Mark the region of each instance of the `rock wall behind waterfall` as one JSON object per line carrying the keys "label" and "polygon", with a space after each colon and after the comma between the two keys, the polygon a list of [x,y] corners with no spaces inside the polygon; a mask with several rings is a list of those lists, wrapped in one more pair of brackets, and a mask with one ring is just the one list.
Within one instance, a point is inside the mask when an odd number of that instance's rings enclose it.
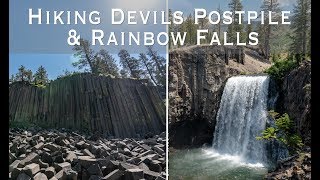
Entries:
{"label": "rock wall behind waterfall", "polygon": [[212,137],[216,116],[219,106],[224,85],[229,77],[243,73],[259,73],[267,66],[266,63],[261,62],[244,53],[245,51],[254,52],[247,49],[238,48],[230,46],[226,47],[222,46],[212,46],[204,45],[202,46],[194,46],[177,49],[170,51],[169,56],[169,124],[170,145],[174,147],[195,145],[195,147],[207,142],[212,142]]}
{"label": "rock wall behind waterfall", "polygon": [[145,85],[142,81],[130,79],[120,79],[102,76],[95,76],[91,74],[81,74],[68,77],[62,78],[51,83],[45,88],[41,88],[19,82],[11,84],[9,88],[9,121],[30,121],[37,124],[52,127],[61,127],[78,129],[82,130],[86,129],[95,132],[99,132],[107,136],[124,137],[131,137],[142,136],[147,133],[159,133],[165,130],[165,106],[155,87]]}
{"label": "rock wall behind waterfall", "polygon": [[311,143],[311,62],[307,61],[302,63],[299,67],[293,70],[285,77],[281,88],[281,92],[280,105],[283,112],[287,112],[296,125],[296,129],[302,137],[305,144],[310,145]]}

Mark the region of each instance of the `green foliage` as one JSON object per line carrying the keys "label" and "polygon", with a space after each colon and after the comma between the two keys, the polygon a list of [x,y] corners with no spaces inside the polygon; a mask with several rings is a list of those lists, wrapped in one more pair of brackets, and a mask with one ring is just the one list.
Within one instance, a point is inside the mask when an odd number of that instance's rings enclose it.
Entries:
{"label": "green foliage", "polygon": [[21,65],[18,70],[18,71],[14,76],[13,74],[9,80],[11,83],[14,82],[20,81],[25,82],[30,82],[28,83],[32,82],[32,71],[28,69],[27,69],[22,65]]}
{"label": "green foliage", "polygon": [[70,72],[72,71],[68,71],[67,69],[63,71],[63,74],[58,76],[57,79],[68,77],[69,77],[80,74],[83,72],[74,71]]}
{"label": "green foliage", "polygon": [[262,132],[262,136],[258,137],[255,138],[258,140],[263,140],[276,139],[277,137],[276,131],[277,133],[277,131],[278,130],[273,127],[269,127]]}
{"label": "green foliage", "polygon": [[276,60],[276,62],[269,68],[265,71],[268,74],[273,78],[278,81],[281,81],[290,71],[296,67],[297,67],[297,65],[296,61],[284,60]]}
{"label": "green foliage", "polygon": [[[123,49],[118,53],[119,59],[120,57],[120,62],[122,66],[125,71],[129,72],[130,76],[131,77],[137,79],[142,79],[142,77],[144,73],[142,69],[141,70],[141,65],[140,65],[138,60],[130,55],[128,51],[124,49]],[[122,75],[122,72],[121,73]]]}
{"label": "green foliage", "polygon": [[293,41],[291,45],[291,53],[295,54],[299,54],[299,58],[297,58],[298,62],[300,62],[300,60],[305,60],[308,55],[310,55],[311,49],[311,0],[297,0],[297,4],[294,6],[292,20],[291,28],[293,29],[293,36],[291,37]]}
{"label": "green foliage", "polygon": [[26,120],[21,120],[23,121],[9,121],[9,127],[12,128],[28,128],[34,126],[31,122]]}
{"label": "green foliage", "polygon": [[119,75],[117,66],[115,60],[107,51],[103,49],[97,52],[94,51],[90,46],[90,45],[89,41],[81,38],[80,41],[80,45],[75,45],[73,49],[75,52],[74,57],[75,57],[79,60],[71,64],[75,67],[78,67],[79,70],[84,69],[84,71],[89,71],[94,74],[98,75],[101,74],[106,74],[104,75],[110,74],[116,77],[120,76]]}
{"label": "green foliage", "polygon": [[293,127],[293,123],[290,119],[289,115],[286,113],[282,115],[274,111],[269,111],[269,115],[272,117],[275,122],[275,126],[273,127],[269,127],[262,131],[261,136],[256,137],[257,140],[267,140],[267,141],[271,140],[275,140],[282,143],[287,146],[290,152],[293,153],[299,151],[303,145],[301,137],[295,133],[294,134]]}
{"label": "green foliage", "polygon": [[45,88],[47,86],[43,84],[30,83],[32,84],[30,85],[32,85],[39,88]]}
{"label": "green foliage", "polygon": [[46,69],[42,66],[40,66],[37,70],[33,77],[33,83],[36,85],[40,85],[41,87],[41,85],[45,86],[49,81],[48,76]]}
{"label": "green foliage", "polygon": [[[245,36],[243,31],[244,29],[244,28],[243,24],[236,23],[240,21],[239,16],[234,16],[233,19],[233,23],[229,25],[228,26],[228,30],[227,30],[229,37],[229,41],[234,42],[232,43],[237,43],[237,37],[236,32],[239,32],[240,34],[240,40],[242,43],[244,39],[245,41]],[[241,0],[231,0],[228,5],[228,8],[229,6],[231,12],[235,13],[235,11],[241,11],[243,10],[243,6],[241,2]],[[243,23],[243,18],[241,20]]]}

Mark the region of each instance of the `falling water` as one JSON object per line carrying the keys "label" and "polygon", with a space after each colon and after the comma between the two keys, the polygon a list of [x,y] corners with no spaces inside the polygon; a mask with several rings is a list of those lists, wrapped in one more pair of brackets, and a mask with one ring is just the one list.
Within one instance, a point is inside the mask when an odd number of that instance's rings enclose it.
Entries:
{"label": "falling water", "polygon": [[220,153],[238,156],[250,162],[262,162],[266,159],[265,145],[262,141],[256,140],[256,137],[260,135],[261,131],[265,129],[267,118],[267,104],[268,96],[269,76],[238,76],[229,78],[224,89],[219,109],[216,120],[217,120],[214,134],[213,147],[216,150]]}

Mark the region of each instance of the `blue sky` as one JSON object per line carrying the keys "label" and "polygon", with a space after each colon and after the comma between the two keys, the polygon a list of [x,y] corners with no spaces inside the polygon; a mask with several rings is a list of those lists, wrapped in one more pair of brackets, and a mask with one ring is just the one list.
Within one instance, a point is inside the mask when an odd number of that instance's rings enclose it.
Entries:
{"label": "blue sky", "polygon": [[[72,53],[72,47],[68,46],[66,42],[67,33],[71,28],[75,28],[81,33],[82,37],[89,39],[90,30],[94,28],[102,29],[107,32],[114,31],[131,31],[135,32],[140,31],[151,31],[155,33],[167,30],[164,25],[136,25],[132,26],[124,24],[116,26],[111,24],[110,15],[111,8],[121,8],[125,10],[159,10],[165,10],[166,4],[164,0],[118,0],[114,1],[96,0],[91,3],[86,3],[89,1],[81,0],[55,1],[27,0],[29,1],[17,0],[9,0],[9,32],[9,46],[10,50],[9,61],[9,75],[16,73],[20,65],[23,65],[34,72],[41,64],[46,68],[50,79],[54,79],[66,69],[70,71],[77,70],[71,64],[74,59]],[[77,10],[79,11],[84,10],[88,11],[97,10],[101,12],[101,24],[96,26],[92,25],[28,25],[28,8],[43,8],[43,11],[48,10],[50,11],[55,10]],[[169,8],[173,10],[180,10],[187,14],[192,13],[194,8],[204,8],[208,10],[216,10],[219,4],[221,9],[225,10],[229,1],[223,0],[169,0]],[[133,54],[147,51],[144,47],[140,46],[122,47],[115,47],[109,46],[104,48],[115,55],[121,48],[124,48]],[[259,10],[262,0],[242,0],[245,10]],[[278,0],[284,10],[291,10],[295,0]],[[164,55],[165,51],[165,47],[156,47],[157,50]],[[94,47],[95,50],[99,50],[102,47]],[[116,55],[113,56],[118,59]]]}

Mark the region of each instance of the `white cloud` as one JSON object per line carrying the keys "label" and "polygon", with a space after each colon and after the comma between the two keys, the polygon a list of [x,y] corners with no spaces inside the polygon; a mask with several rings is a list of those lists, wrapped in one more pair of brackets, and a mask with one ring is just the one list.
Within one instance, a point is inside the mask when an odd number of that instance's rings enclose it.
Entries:
{"label": "white cloud", "polygon": [[296,3],[296,0],[278,0],[279,3],[281,7],[282,7],[290,6]]}
{"label": "white cloud", "polygon": [[160,7],[165,7],[165,1],[161,0],[117,0],[111,3],[115,7],[120,8],[126,10],[130,9],[131,10],[137,10],[150,9]]}

